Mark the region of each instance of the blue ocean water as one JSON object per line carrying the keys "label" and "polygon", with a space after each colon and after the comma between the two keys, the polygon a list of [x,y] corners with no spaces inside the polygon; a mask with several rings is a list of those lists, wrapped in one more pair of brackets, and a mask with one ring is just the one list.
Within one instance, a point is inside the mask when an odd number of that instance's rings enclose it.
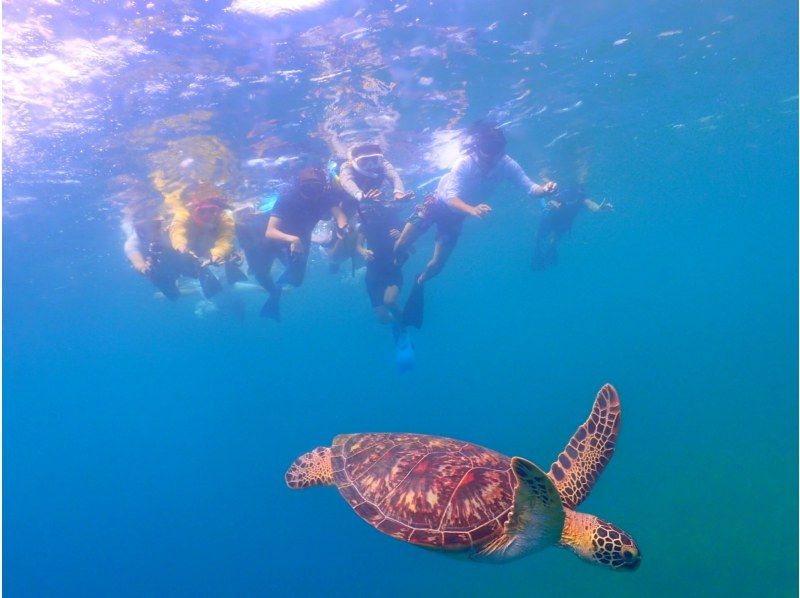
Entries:
{"label": "blue ocean water", "polygon": [[[797,595],[797,7],[786,3],[708,2],[448,3],[330,2],[304,10],[271,15],[275,3],[239,2],[105,4],[33,2],[4,4],[3,349],[3,589],[9,596],[482,595],[708,596]],[[559,264],[539,273],[528,268],[538,211],[509,187],[495,193],[491,218],[469,222],[447,269],[428,287],[425,327],[414,335],[417,363],[412,372],[397,374],[390,334],[373,320],[361,278],[330,274],[324,260],[315,255],[304,286],[286,295],[280,325],[257,317],[263,293],[243,294],[244,318],[205,304],[195,293],[170,304],[129,267],[122,250],[120,191],[148,182],[153,168],[214,169],[243,201],[271,193],[287,173],[279,159],[329,149],[331,129],[346,141],[352,132],[379,135],[410,187],[422,185],[445,170],[452,133],[489,114],[507,123],[508,150],[533,177],[584,183],[590,196],[614,202],[614,212],[582,215],[560,246]],[[629,530],[644,553],[640,569],[623,575],[587,565],[556,547],[499,567],[454,560],[389,539],[362,522],[331,487],[291,492],[282,477],[294,457],[349,431],[410,431],[458,437],[548,466],[587,414],[594,394],[605,381],[616,385],[623,403],[623,424],[616,455],[582,508]],[[427,235],[405,271],[419,270],[433,243]]]}

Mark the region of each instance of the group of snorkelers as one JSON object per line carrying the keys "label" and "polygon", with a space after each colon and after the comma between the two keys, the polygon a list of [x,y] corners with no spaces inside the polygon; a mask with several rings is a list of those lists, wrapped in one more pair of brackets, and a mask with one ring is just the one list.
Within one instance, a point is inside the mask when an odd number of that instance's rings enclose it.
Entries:
{"label": "group of snorkelers", "polygon": [[[333,222],[333,233],[319,242],[324,245],[333,272],[346,260],[360,255],[366,266],[366,288],[378,321],[392,326],[399,359],[413,359],[407,328],[423,326],[424,286],[441,272],[457,244],[467,217],[483,218],[493,210],[485,201],[500,182],[509,181],[526,194],[538,199],[542,214],[534,245],[532,268],[543,269],[557,261],[556,242],[569,228],[581,206],[594,211],[611,208],[610,204],[597,204],[575,189],[564,195],[553,181],[534,183],[517,162],[506,153],[506,140],[502,129],[481,120],[468,129],[460,157],[441,178],[435,190],[413,206],[414,192],[407,192],[401,178],[378,144],[363,143],[353,146],[336,173],[314,165],[303,168],[267,212],[255,209],[232,212],[230,200],[221,188],[208,182],[192,185],[166,181],[156,172],[152,181],[164,200],[161,205],[145,202],[127,209],[122,223],[126,234],[125,252],[134,268],[149,279],[167,298],[176,299],[180,294],[176,281],[182,276],[198,279],[204,295],[210,299],[222,291],[222,284],[209,266],[222,266],[228,284],[249,280],[243,269],[245,258],[248,271],[269,294],[260,315],[279,321],[282,290],[287,286],[298,287],[303,284],[314,230],[322,220]],[[398,300],[404,279],[402,270],[417,239],[435,225],[436,233],[433,254],[423,269],[413,277],[407,301],[401,309]],[[273,266],[277,261],[281,266],[278,278],[273,278]]]}

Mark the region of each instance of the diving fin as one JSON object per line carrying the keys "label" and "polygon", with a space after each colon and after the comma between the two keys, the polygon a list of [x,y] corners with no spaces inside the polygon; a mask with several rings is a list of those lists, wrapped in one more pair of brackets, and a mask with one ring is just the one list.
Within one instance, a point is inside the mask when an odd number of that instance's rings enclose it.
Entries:
{"label": "diving fin", "polygon": [[262,307],[260,314],[263,317],[275,320],[276,322],[280,322],[280,300],[281,292],[279,288],[271,293],[269,297]]}
{"label": "diving fin", "polygon": [[225,272],[226,280],[229,285],[233,285],[237,282],[245,282],[248,280],[247,276],[237,265],[230,261],[225,262]]}
{"label": "diving fin", "polygon": [[407,299],[402,315],[402,321],[404,326],[410,326],[420,329],[423,323],[424,301],[424,286],[416,281]]}
{"label": "diving fin", "polygon": [[399,330],[396,332],[395,345],[395,360],[399,372],[404,373],[414,368],[415,364],[415,354],[413,345],[409,333],[405,330]]}
{"label": "diving fin", "polygon": [[213,273],[206,266],[200,268],[198,272],[198,277],[204,296],[208,299],[223,291],[222,285]]}

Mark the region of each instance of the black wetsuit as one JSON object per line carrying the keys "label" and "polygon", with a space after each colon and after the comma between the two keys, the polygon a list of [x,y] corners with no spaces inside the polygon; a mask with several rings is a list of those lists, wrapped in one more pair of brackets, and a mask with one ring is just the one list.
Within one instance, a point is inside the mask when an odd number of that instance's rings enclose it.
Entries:
{"label": "black wetsuit", "polygon": [[535,270],[542,270],[551,265],[555,265],[558,261],[557,244],[562,237],[571,231],[574,221],[584,204],[587,195],[578,187],[572,187],[558,193],[554,199],[562,205],[558,208],[545,208],[540,219],[534,242],[534,248],[531,267]]}
{"label": "black wetsuit", "polygon": [[270,274],[272,263],[277,257],[285,264],[284,256],[265,236],[269,217],[269,213],[256,212],[238,215],[236,225],[236,233],[239,243],[245,254],[250,271],[259,283],[269,292],[273,292],[275,286]]}
{"label": "black wetsuit", "polygon": [[360,230],[366,242],[367,247],[373,254],[373,259],[367,261],[365,282],[372,306],[377,307],[384,304],[384,295],[387,288],[391,286],[402,287],[403,281],[401,266],[396,263],[394,252],[395,239],[390,235],[393,229],[400,231],[404,225],[403,207],[400,203],[364,200],[359,204]]}
{"label": "black wetsuit", "polygon": [[[249,214],[240,218],[237,224],[237,236],[246,256],[250,269],[260,284],[272,294],[275,287],[270,275],[271,268],[275,259],[279,259],[285,266],[286,270],[280,280],[299,287],[303,282],[308,256],[311,234],[317,222],[330,216],[331,210],[339,201],[329,190],[317,197],[310,199],[301,196],[295,189],[291,189],[280,196],[269,214],[259,213]],[[280,231],[299,237],[307,250],[301,254],[290,254],[286,244],[267,239],[265,235],[269,219],[272,215],[281,219]]]}
{"label": "black wetsuit", "polygon": [[172,247],[168,237],[162,226],[162,221],[158,219],[137,222],[134,227],[144,258],[150,261],[150,269],[146,275],[153,283],[167,298],[175,300],[181,296],[177,286],[177,278],[181,275],[193,277],[198,277],[199,264],[191,255],[179,253]]}

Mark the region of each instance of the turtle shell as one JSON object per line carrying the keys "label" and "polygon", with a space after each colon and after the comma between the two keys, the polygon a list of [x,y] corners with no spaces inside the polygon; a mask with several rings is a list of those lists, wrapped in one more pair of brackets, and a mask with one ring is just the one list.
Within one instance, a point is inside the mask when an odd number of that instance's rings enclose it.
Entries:
{"label": "turtle shell", "polygon": [[510,514],[517,482],[511,468],[511,459],[494,451],[469,443],[443,437],[414,434],[384,433],[337,435],[331,447],[333,479],[341,494],[359,516],[382,532],[413,544],[445,550],[466,550],[490,541],[502,534]]}

